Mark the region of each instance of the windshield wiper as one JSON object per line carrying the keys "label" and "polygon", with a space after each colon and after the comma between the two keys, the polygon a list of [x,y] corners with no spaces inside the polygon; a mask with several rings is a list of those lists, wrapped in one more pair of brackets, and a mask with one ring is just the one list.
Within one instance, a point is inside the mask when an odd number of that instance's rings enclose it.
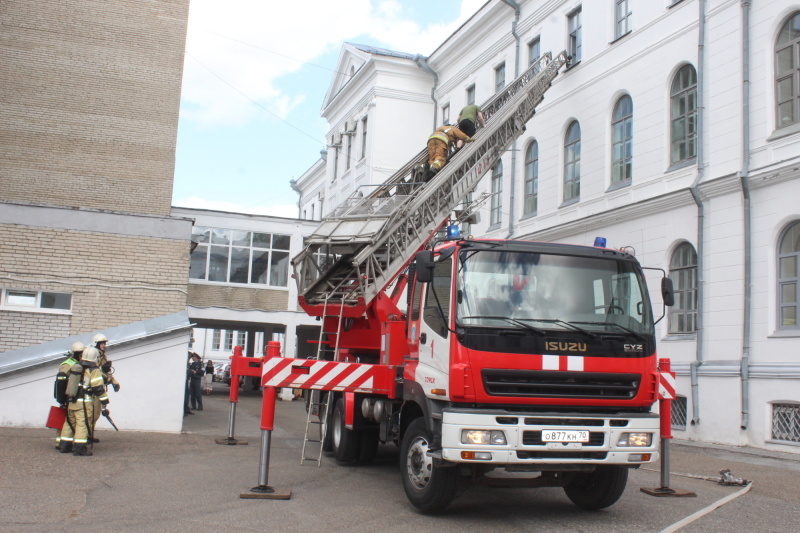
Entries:
{"label": "windshield wiper", "polygon": [[596,334],[585,329],[577,326],[574,323],[561,320],[562,319],[550,319],[528,318],[520,318],[514,320],[523,321],[527,320],[532,321],[559,324],[565,326],[581,333],[591,338],[597,338]]}
{"label": "windshield wiper", "polygon": [[645,340],[645,337],[641,334],[631,329],[616,323],[612,322],[591,322],[588,321],[584,322],[577,322],[582,324],[599,325],[608,326],[608,325],[617,327],[629,333],[640,340]]}
{"label": "windshield wiper", "polygon": [[516,319],[508,317],[502,316],[467,316],[465,317],[459,317],[462,319],[490,319],[503,320],[508,322],[522,327],[539,335],[546,335],[542,330],[531,325]]}

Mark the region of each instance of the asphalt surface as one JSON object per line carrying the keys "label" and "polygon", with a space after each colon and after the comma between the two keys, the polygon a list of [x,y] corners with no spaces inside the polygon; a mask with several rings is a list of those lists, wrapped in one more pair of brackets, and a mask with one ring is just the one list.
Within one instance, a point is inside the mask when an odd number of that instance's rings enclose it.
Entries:
{"label": "asphalt surface", "polygon": [[[771,453],[753,449],[671,443],[670,487],[695,492],[697,497],[681,498],[652,497],[639,488],[658,488],[661,480],[658,465],[631,471],[627,489],[618,503],[608,509],[596,512],[583,511],[571,504],[561,489],[492,489],[468,485],[444,514],[433,517],[418,514],[405,498],[398,471],[396,446],[381,446],[375,464],[352,467],[337,466],[330,456],[325,456],[319,469],[314,463],[299,464],[306,416],[302,402],[278,402],[271,440],[268,483],[279,491],[292,491],[290,500],[243,499],[240,495],[259,483],[261,393],[242,391],[237,409],[235,437],[250,444],[233,446],[215,444],[216,439],[228,437],[230,406],[227,386],[217,383],[213,395],[204,397],[204,410],[187,417],[183,435],[114,431],[100,420],[93,457],[76,457],[55,451],[52,429],[0,428],[0,531],[71,531],[238,532],[261,531],[279,532],[348,531],[481,532],[494,531],[647,532],[667,531],[702,532],[735,531],[782,532],[800,531],[800,455]],[[733,476],[753,481],[749,486],[724,486],[703,478],[716,478],[722,469],[729,469]]]}

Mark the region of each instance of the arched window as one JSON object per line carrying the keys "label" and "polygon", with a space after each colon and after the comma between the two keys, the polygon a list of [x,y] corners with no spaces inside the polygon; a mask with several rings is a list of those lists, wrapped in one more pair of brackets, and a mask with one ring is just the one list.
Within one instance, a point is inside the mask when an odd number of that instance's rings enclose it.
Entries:
{"label": "arched window", "polygon": [[501,220],[502,200],[502,183],[503,167],[502,160],[499,160],[493,170],[491,185],[492,189],[491,206],[491,218],[490,223],[491,225],[500,224]]}
{"label": "arched window", "polygon": [[524,206],[523,211],[524,215],[536,213],[538,209],[538,144],[535,140],[531,142],[526,151],[524,189]]}
{"label": "arched window", "polygon": [[675,297],[675,305],[670,308],[669,315],[669,332],[678,334],[685,333],[692,333],[696,331],[697,300],[697,256],[694,247],[689,243],[682,243],[674,252],[671,259],[669,276],[673,282]]}
{"label": "arched window", "polygon": [[697,148],[697,76],[694,67],[690,65],[686,65],[678,71],[673,81],[671,92],[671,163],[693,160],[696,156]]}
{"label": "arched window", "polygon": [[565,202],[574,199],[579,199],[580,195],[580,165],[581,135],[580,126],[576,120],[569,127],[565,139],[564,166],[564,193],[563,198]]}
{"label": "arched window", "polygon": [[798,273],[800,269],[800,220],[789,226],[785,231],[779,242],[778,259],[778,322],[780,329],[798,329],[798,317],[800,313],[800,277]]}
{"label": "arched window", "polygon": [[614,108],[612,119],[612,163],[611,184],[614,185],[619,183],[630,182],[632,178],[632,119],[633,108],[631,98],[627,95],[620,98]]}
{"label": "arched window", "polygon": [[800,12],[796,12],[786,22],[779,33],[775,48],[775,60],[777,128],[782,128],[800,122]]}

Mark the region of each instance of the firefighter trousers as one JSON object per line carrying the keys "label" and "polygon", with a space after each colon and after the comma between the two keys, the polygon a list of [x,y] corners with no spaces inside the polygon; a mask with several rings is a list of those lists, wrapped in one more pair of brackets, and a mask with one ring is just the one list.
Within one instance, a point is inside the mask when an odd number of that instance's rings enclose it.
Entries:
{"label": "firefighter trousers", "polygon": [[428,152],[429,166],[439,171],[446,164],[447,160],[448,145],[441,140],[433,138],[435,139],[429,139],[427,144]]}
{"label": "firefighter trousers", "polygon": [[76,445],[87,444],[89,441],[89,436],[92,429],[94,409],[93,402],[91,397],[85,397],[69,404],[67,415],[67,419],[61,431],[61,442],[72,443]]}

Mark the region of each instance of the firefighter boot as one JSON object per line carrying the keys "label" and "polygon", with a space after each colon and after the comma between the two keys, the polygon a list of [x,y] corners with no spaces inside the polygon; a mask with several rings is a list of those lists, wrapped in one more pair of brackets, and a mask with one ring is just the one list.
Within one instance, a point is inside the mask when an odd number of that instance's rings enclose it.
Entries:
{"label": "firefighter boot", "polygon": [[62,440],[58,446],[58,450],[62,453],[68,453],[73,452],[73,443],[71,442],[67,442]]}
{"label": "firefighter boot", "polygon": [[74,444],[73,456],[93,456],[92,450],[88,448],[86,444]]}

